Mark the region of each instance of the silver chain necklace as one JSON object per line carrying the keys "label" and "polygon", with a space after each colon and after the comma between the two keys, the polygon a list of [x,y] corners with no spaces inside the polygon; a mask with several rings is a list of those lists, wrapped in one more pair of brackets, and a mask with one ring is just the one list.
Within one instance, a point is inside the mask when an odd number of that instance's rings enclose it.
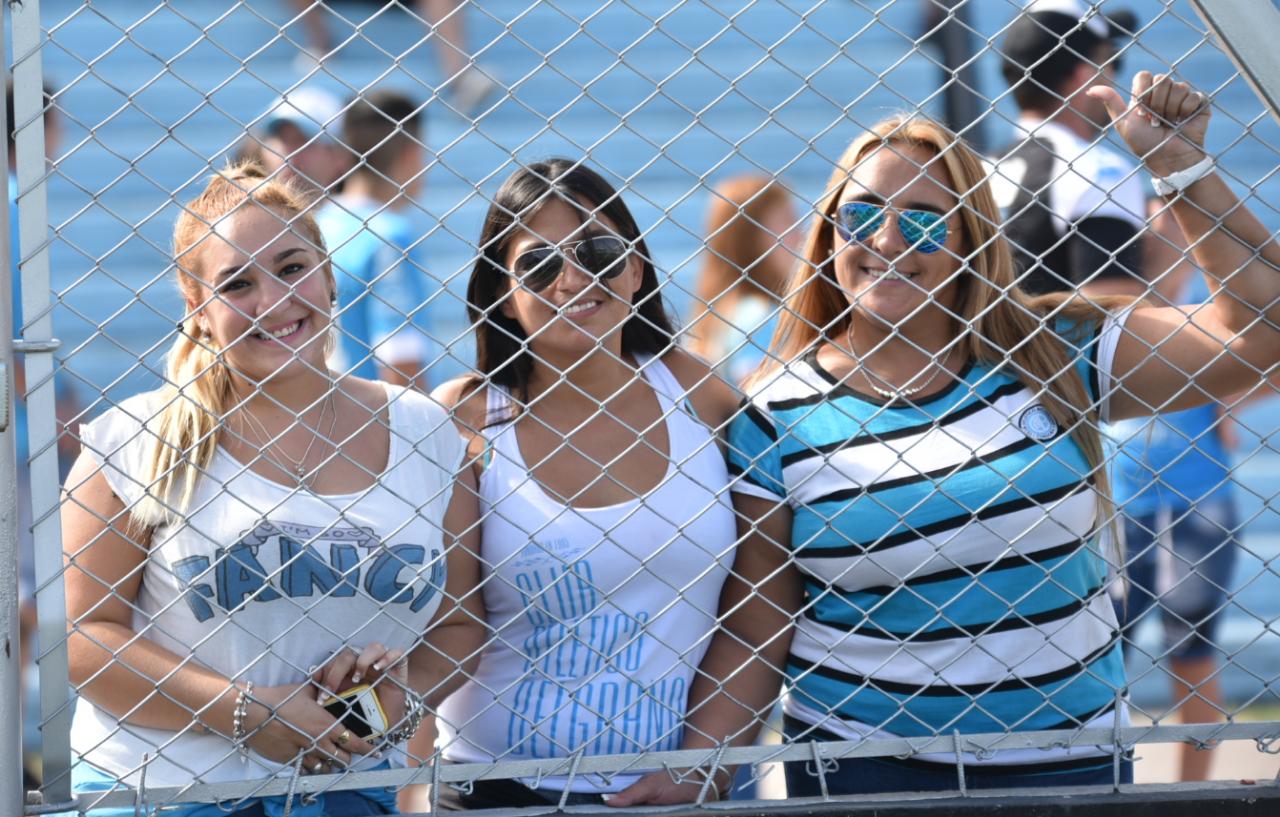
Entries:
{"label": "silver chain necklace", "polygon": [[[888,384],[887,380],[874,372],[855,355],[860,371],[868,385],[877,395],[891,401],[912,397],[926,390],[946,369],[945,364],[955,347],[951,347],[942,358],[934,361],[937,368],[931,376],[918,386],[889,389],[883,388],[877,385],[875,380]],[[851,354],[854,348],[852,338],[852,322],[846,332],[846,341]]]}
{"label": "silver chain necklace", "polygon": [[[311,440],[300,459],[296,460],[285,454],[279,440],[272,442],[273,438],[263,422],[245,405],[240,411],[247,420],[246,425],[257,439],[262,447],[262,453],[277,467],[294,475],[300,485],[308,484],[306,464],[318,440],[323,436],[331,442],[338,418],[332,390],[322,405]],[[317,429],[324,421],[326,411],[332,414],[327,433],[322,436]]]}

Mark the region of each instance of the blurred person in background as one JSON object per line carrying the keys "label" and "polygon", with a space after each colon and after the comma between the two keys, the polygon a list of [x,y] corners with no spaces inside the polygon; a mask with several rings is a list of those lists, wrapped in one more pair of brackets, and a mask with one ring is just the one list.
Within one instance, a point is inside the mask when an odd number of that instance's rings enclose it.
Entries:
{"label": "blurred person in background", "polygon": [[1141,243],[1137,237],[1145,222],[1145,198],[1134,161],[1101,140],[1108,120],[1104,106],[1085,91],[1099,82],[1112,83],[1121,63],[1120,42],[1131,36],[1137,22],[1127,11],[1108,11],[1106,15],[1075,0],[1035,0],[1010,24],[1000,47],[1002,72],[1019,110],[1017,139],[1000,152],[992,187],[1004,215],[1004,233],[1012,245],[1019,272],[1018,286],[1031,295],[1065,292],[1081,287],[1087,295],[1131,294],[1133,281],[1141,281]]}
{"label": "blurred person in background", "polygon": [[395,384],[425,386],[425,369],[438,356],[439,346],[422,327],[433,287],[422,258],[423,231],[406,213],[420,196],[426,172],[425,117],[424,105],[395,90],[375,90],[351,101],[343,119],[342,142],[353,163],[341,193],[330,198],[317,215],[338,283],[339,309],[337,317],[339,331],[336,366],[366,379],[380,378]]}
{"label": "blurred person in background", "polygon": [[765,176],[745,175],[729,179],[715,187],[708,207],[704,259],[695,290],[694,316],[686,330],[688,349],[713,365],[729,383],[737,384],[759,365],[776,325],[776,311],[797,256],[796,212],[788,191],[780,184]]}
{"label": "blurred person in background", "polygon": [[[474,553],[475,493],[465,472],[455,481],[463,450],[453,425],[439,407],[417,391],[334,372],[326,364],[337,287],[306,198],[251,164],[219,172],[179,216],[174,235],[175,273],[186,311],[167,361],[166,384],[130,398],[80,428],[83,451],[67,480],[62,508],[70,678],[78,693],[71,733],[74,791],[88,793],[147,783],[163,787],[378,768],[403,761],[402,747],[478,654],[483,635]],[[165,814],[259,817],[281,813],[349,817],[395,813],[395,793],[383,787],[327,792],[287,805],[283,797],[247,798],[231,804],[166,804]],[[361,684],[374,687],[387,727],[364,740],[342,715],[321,705],[331,696]],[[107,817],[135,814],[131,806],[88,811]]]}
{"label": "blurred person in background", "polygon": [[[429,35],[443,80],[440,87],[446,91],[448,104],[462,115],[469,115],[500,87],[498,83],[476,64],[468,48],[467,23],[465,13],[466,0],[419,0],[413,5],[416,12],[430,27]],[[306,40],[299,64],[304,70],[311,71],[334,55],[333,38],[326,19],[324,3],[317,0],[291,0],[294,10],[299,16]],[[379,1],[369,5],[383,5]]]}
{"label": "blurred person in background", "polygon": [[[1116,608],[1128,653],[1138,649],[1133,640],[1149,612],[1158,611],[1164,630],[1164,648],[1152,658],[1168,660],[1174,711],[1180,711],[1182,723],[1214,723],[1223,719],[1221,686],[1217,675],[1223,648],[1218,638],[1238,554],[1237,521],[1231,477],[1231,420],[1222,402],[1214,402],[1194,408],[1114,423],[1108,431],[1118,448],[1112,461],[1113,494],[1124,521],[1124,583],[1117,583]],[[1199,305],[1210,301],[1210,290],[1191,257],[1186,240],[1166,202],[1157,198],[1150,202],[1150,227],[1142,236],[1144,261],[1154,293],[1151,303]],[[1213,751],[1182,744],[1180,779],[1209,780]]]}
{"label": "blurred person in background", "polygon": [[339,100],[327,91],[317,87],[304,87],[292,90],[273,104],[244,139],[237,151],[235,159],[238,163],[252,162],[259,165],[271,176],[278,176],[315,200],[337,192],[351,164],[350,153],[339,144],[335,136],[342,132],[343,109]]}
{"label": "blurred person in background", "polygon": [[[480,251],[468,285],[468,314],[476,333],[477,373],[443,384],[433,395],[452,412],[464,437],[481,500],[480,547],[486,615],[492,634],[476,672],[439,710],[444,756],[450,762],[490,762],[712,747],[701,702],[738,666],[716,624],[723,591],[729,599],[736,536],[724,455],[716,433],[736,411],[737,397],[707,366],[675,345],[675,332],[662,304],[658,276],[638,226],[616,189],[580,162],[554,158],[517,170],[495,194],[476,245]],[[628,770],[611,775],[541,776],[536,780],[481,780],[464,792],[449,787],[440,793],[441,806],[453,809],[592,804],[631,805],[695,800],[704,781],[675,786],[666,771],[647,776]],[[713,781],[712,800],[728,785],[722,776]]]}
{"label": "blurred person in background", "polygon": [[[785,725],[790,740],[842,740],[1124,726],[1126,680],[1115,612],[1106,592],[1111,562],[1099,540],[1113,513],[1101,423],[1189,407],[1254,387],[1280,359],[1280,246],[1229,189],[1202,148],[1211,108],[1188,85],[1139,71],[1127,103],[1109,84],[1088,89],[1113,120],[1116,130],[1164,189],[1198,263],[1225,287],[1191,316],[1176,308],[1141,305],[1113,311],[1076,295],[1027,296],[1016,286],[1014,264],[982,161],[963,141],[926,119],[891,118],[851,143],[834,171],[793,282],[771,356],[751,383],[750,405],[731,424],[729,446],[742,538],[733,570],[768,600],[750,600],[742,614],[770,639],[794,616]],[[1109,784],[1114,760],[1105,746],[1061,746],[963,755],[963,773],[969,789]],[[787,764],[789,796],[957,789],[957,756],[943,752],[908,758],[840,759],[821,781],[804,763]],[[755,703],[770,694],[772,666],[745,662],[722,695]],[[1120,779],[1132,780],[1132,760],[1120,758]]]}

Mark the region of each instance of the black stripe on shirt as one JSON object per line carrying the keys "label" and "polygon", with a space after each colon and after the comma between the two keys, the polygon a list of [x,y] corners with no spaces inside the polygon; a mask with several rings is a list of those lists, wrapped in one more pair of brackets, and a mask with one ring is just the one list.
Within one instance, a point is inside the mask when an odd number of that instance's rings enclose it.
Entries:
{"label": "black stripe on shirt", "polygon": [[933,394],[914,400],[908,398],[889,401],[879,400],[872,396],[856,391],[838,380],[817,362],[816,348],[803,358],[811,369],[830,385],[830,390],[803,397],[789,398],[768,403],[771,410],[785,410],[815,405],[829,400],[834,397],[850,397],[870,405],[898,409],[914,408],[934,402],[947,396],[960,386],[968,385],[966,379],[975,365],[972,360],[967,361],[960,371],[952,375],[952,383],[945,388]]}
{"label": "black stripe on shirt", "polygon": [[973,468],[990,464],[1001,458],[1015,454],[1040,444],[1040,441],[1025,436],[1021,439],[989,453],[975,456],[966,461],[951,464],[926,472],[917,472],[898,478],[877,481],[868,486],[855,486],[831,492],[811,500],[809,504],[814,505],[826,502],[841,502],[853,499],[865,493],[870,494],[895,489],[922,482],[932,481],[941,477],[955,476]]}
{"label": "black stripe on shirt", "polygon": [[1087,540],[1083,539],[1075,539],[1066,543],[1029,553],[1017,553],[993,562],[957,566],[931,573],[913,576],[896,585],[878,585],[854,590],[842,591],[849,593],[863,593],[886,596],[903,586],[910,587],[946,581],[959,578],[972,578],[1000,571],[1046,562],[1061,556],[1072,555],[1085,545]]}
{"label": "black stripe on shirt", "polygon": [[1080,661],[1070,663],[1062,668],[1035,676],[1006,678],[1002,680],[985,683],[918,685],[872,678],[810,662],[793,654],[789,655],[787,660],[789,675],[792,667],[802,672],[809,672],[856,687],[867,687],[889,694],[928,697],[972,697],[985,694],[1031,689],[1035,690],[1049,684],[1083,674],[1088,671],[1089,667],[1115,647],[1119,634],[1113,630],[1111,639]]}
{"label": "black stripe on shirt", "polygon": [[[827,627],[855,634],[861,637],[916,643],[941,641],[958,638],[975,638],[1044,624],[1063,619],[1081,611],[1103,590],[1105,584],[1098,584],[1086,591],[1085,595],[1060,606],[1035,613],[1021,614],[1010,609],[1007,614],[995,620],[967,625],[957,625],[931,630],[900,632],[888,631],[872,623],[849,624],[844,622],[828,621],[818,618],[816,604],[810,604],[803,613],[806,618]],[[853,604],[850,609],[863,612]]]}
{"label": "black stripe on shirt", "polygon": [[799,550],[798,555],[801,559],[819,559],[857,556],[902,545],[925,537],[951,530],[975,521],[990,519],[1063,499],[1089,488],[1092,483],[1092,478],[1003,502],[988,505],[978,510],[950,517],[866,542],[830,548],[812,548],[806,545]]}
{"label": "black stripe on shirt", "polygon": [[773,424],[756,405],[749,400],[744,399],[740,405],[740,411],[757,426],[768,439],[775,442],[779,439],[776,429]]}
{"label": "black stripe on shirt", "polygon": [[[933,428],[944,428],[953,423],[967,418],[985,409],[991,408],[996,401],[1024,390],[1025,386],[1017,381],[1001,385],[989,395],[978,395],[978,399],[966,406],[933,421],[928,421],[899,429],[883,432],[869,432],[857,435],[847,440],[840,440],[826,444],[808,447],[803,450],[789,453],[782,457],[783,468],[814,456],[824,456],[846,448],[890,441],[922,434]],[[771,411],[786,410],[780,404],[787,401],[768,404]]]}

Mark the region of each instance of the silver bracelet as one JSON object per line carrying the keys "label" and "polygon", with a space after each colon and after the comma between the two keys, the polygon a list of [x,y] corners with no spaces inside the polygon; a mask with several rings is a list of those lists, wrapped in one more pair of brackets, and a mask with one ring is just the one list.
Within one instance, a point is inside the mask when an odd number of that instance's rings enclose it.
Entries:
{"label": "silver bracelet", "polygon": [[410,740],[417,732],[427,714],[427,707],[423,696],[411,691],[405,690],[406,714],[396,729],[383,735],[390,744],[398,744]]}
{"label": "silver bracelet", "polygon": [[232,738],[242,758],[248,758],[248,748],[245,742],[247,737],[245,726],[248,706],[252,693],[253,681],[246,681],[245,686],[237,691],[233,712],[233,731]]}

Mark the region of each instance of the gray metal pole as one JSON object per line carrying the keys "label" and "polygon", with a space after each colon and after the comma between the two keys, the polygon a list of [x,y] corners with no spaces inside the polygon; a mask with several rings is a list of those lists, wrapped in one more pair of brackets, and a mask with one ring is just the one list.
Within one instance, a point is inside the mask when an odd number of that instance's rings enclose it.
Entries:
{"label": "gray metal pole", "polygon": [[28,438],[32,459],[30,470],[38,627],[43,792],[46,802],[57,803],[70,800],[70,737],[71,707],[68,676],[66,615],[59,508],[60,477],[56,449],[56,417],[52,323],[50,299],[49,225],[46,190],[47,165],[44,140],[41,7],[38,0],[27,0],[12,8],[13,76],[15,89],[16,163],[19,192],[19,224],[23,279],[24,363],[27,384]]}
{"label": "gray metal pole", "polygon": [[1274,119],[1280,122],[1280,50],[1275,47],[1275,39],[1280,30],[1280,11],[1273,2],[1265,0],[1191,0],[1196,12],[1216,36],[1220,44],[1239,72],[1266,106]]}
{"label": "gray metal pole", "polygon": [[[20,815],[24,806],[20,691],[23,676],[20,653],[19,547],[16,446],[14,423],[13,307],[9,277],[18,273],[10,264],[10,240],[9,208],[7,204],[0,208],[0,257],[10,272],[0,290],[0,640],[4,643],[0,656],[0,724],[11,724],[10,728],[0,729],[0,814]],[[8,167],[8,138],[0,142],[0,163]],[[7,112],[0,107],[0,129],[8,131]],[[0,24],[0,55],[6,53],[4,27]],[[0,80],[7,81],[8,67],[0,57]]]}
{"label": "gray metal pole", "polygon": [[980,151],[986,148],[985,130],[981,121],[984,114],[990,109],[990,105],[978,92],[978,78],[976,68],[978,53],[978,42],[970,23],[969,0],[929,0],[939,15],[947,14],[940,27],[930,39],[941,52],[941,64],[945,86],[943,96],[944,108],[943,119],[949,128],[962,135]]}

